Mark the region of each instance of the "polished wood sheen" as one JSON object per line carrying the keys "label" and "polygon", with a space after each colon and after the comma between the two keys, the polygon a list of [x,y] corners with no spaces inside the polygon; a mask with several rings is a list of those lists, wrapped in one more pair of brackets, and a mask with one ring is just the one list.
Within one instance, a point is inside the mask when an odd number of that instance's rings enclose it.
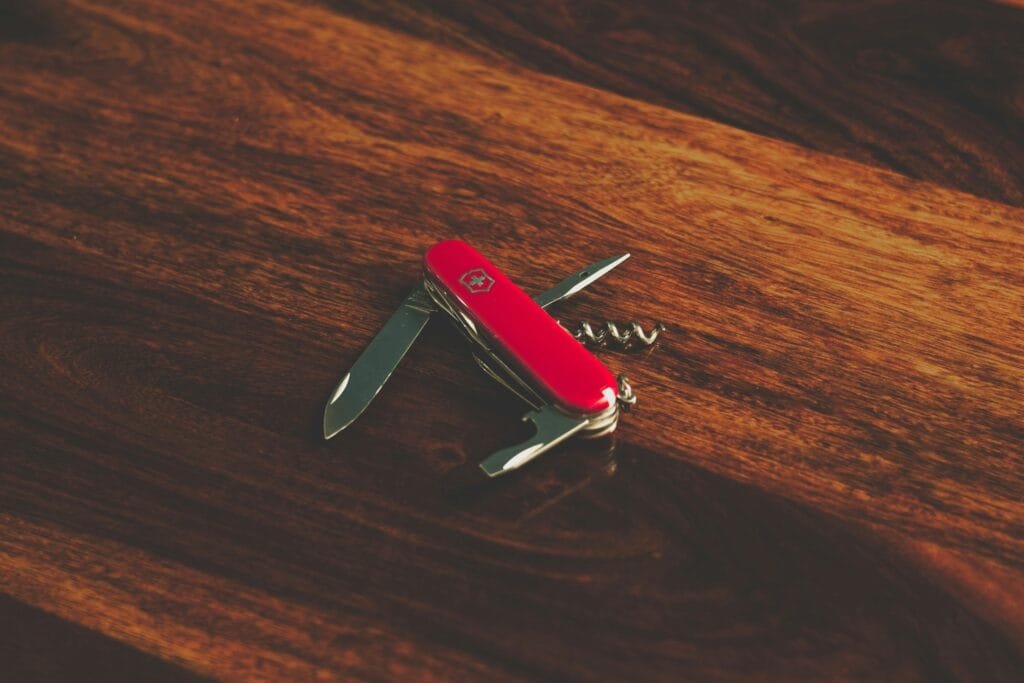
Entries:
{"label": "polished wood sheen", "polygon": [[349,0],[331,3],[347,13],[480,55],[510,60],[528,67],[813,148],[948,185],[1024,207],[1024,17],[1021,0],[990,2],[950,0],[829,0],[731,0],[724,2],[677,0],[501,2],[482,0],[443,0],[427,3],[410,0]]}
{"label": "polished wood sheen", "polygon": [[[14,680],[401,680],[1018,681],[1024,666],[1024,215],[1021,207],[1020,42],[1005,39],[1024,15],[1015,5],[967,4],[929,24],[883,5],[883,11],[770,7],[730,23],[745,7],[641,7],[620,16],[601,3],[548,3],[527,22],[514,10],[451,4],[429,12],[399,3],[12,1],[0,2],[0,329],[0,667]],[[634,258],[554,312],[562,321],[617,319],[669,323],[654,350],[601,356],[614,371],[627,373],[641,398],[613,439],[575,443],[495,482],[475,469],[481,457],[524,436],[523,407],[476,370],[457,331],[435,320],[380,395],[355,425],[325,444],[321,430],[322,407],[337,380],[415,283],[425,249],[447,237],[465,238],[531,293],[590,262],[629,250]],[[844,45],[874,28],[891,36],[874,63],[922,75],[919,95],[896,99],[884,79],[853,78],[857,92],[839,96],[790,69],[840,63]],[[774,105],[696,107],[675,92],[724,90],[697,66],[718,63],[797,108],[764,116]],[[986,17],[940,54],[962,57],[964,82],[940,83],[922,35],[959,17]],[[828,19],[809,43],[768,35],[783,14]],[[572,52],[564,39],[582,15],[618,28]],[[718,17],[692,46],[673,26]],[[621,16],[644,18],[634,34]],[[942,104],[971,108],[966,119]]]}

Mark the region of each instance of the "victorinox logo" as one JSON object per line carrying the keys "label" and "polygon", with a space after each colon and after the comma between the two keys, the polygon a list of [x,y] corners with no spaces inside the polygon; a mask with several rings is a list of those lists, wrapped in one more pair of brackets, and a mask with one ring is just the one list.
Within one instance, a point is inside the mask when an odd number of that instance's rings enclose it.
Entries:
{"label": "victorinox logo", "polygon": [[476,268],[468,271],[459,278],[459,282],[473,294],[489,292],[493,286],[494,282],[493,278],[487,274],[485,270],[481,268]]}

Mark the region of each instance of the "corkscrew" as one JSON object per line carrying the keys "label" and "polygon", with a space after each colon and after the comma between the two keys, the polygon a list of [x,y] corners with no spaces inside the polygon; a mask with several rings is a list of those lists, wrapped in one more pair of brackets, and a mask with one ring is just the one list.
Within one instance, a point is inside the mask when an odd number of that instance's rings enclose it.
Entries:
{"label": "corkscrew", "polygon": [[646,332],[640,323],[636,322],[620,325],[611,321],[607,321],[596,329],[587,321],[581,321],[574,330],[570,330],[572,336],[589,348],[605,348],[611,346],[623,351],[633,351],[646,349],[653,345],[665,329],[665,325],[659,322],[654,325],[650,332]]}

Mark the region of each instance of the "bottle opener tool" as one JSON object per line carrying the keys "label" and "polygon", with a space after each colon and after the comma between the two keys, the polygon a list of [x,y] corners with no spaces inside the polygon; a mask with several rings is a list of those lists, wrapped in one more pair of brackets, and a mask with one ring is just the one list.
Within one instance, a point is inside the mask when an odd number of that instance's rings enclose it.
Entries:
{"label": "bottle opener tool", "polygon": [[531,298],[479,252],[464,242],[450,239],[432,246],[424,255],[424,277],[388,321],[334,390],[324,412],[324,437],[329,440],[353,422],[378,393],[434,312],[445,312],[473,344],[475,360],[484,371],[534,408],[523,417],[535,426],[535,435],[521,443],[495,452],[480,463],[481,469],[491,478],[517,468],[574,435],[598,437],[615,430],[621,407],[628,408],[636,399],[625,377],[617,378],[580,341],[545,311],[548,306],[575,294],[626,260],[629,254],[606,259],[576,272],[548,291]]}

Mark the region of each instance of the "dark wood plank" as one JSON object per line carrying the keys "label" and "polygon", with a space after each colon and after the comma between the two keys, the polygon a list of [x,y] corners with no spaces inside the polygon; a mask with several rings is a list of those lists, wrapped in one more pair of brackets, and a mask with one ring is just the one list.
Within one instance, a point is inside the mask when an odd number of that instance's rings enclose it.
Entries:
{"label": "dark wood plank", "polygon": [[[0,42],[0,342],[0,591],[17,600],[201,674],[223,679],[492,680],[1015,680],[1024,663],[1024,422],[1018,404],[1024,375],[1022,211],[604,92],[422,41],[309,4],[150,2],[16,5],[22,28]],[[670,321],[665,341],[648,355],[607,357],[639,387],[640,406],[623,420],[616,442],[578,444],[500,483],[474,480],[474,462],[517,436],[518,406],[473,369],[455,332],[435,323],[363,419],[336,441],[322,443],[318,425],[326,394],[418,276],[418,257],[433,241],[455,234],[473,242],[531,291],[596,258],[629,249],[635,259],[558,314]]]}
{"label": "dark wood plank", "polygon": [[14,600],[0,596],[0,663],[5,681],[79,681],[88,682],[122,680],[127,673],[139,680],[156,683],[167,681],[197,682],[206,680],[152,656],[131,649],[118,642],[101,636],[94,631],[64,621]]}
{"label": "dark wood plank", "polygon": [[1011,3],[908,0],[822,2],[815,0],[701,2],[692,0],[619,2],[582,0],[524,3],[463,0],[423,3],[404,0],[343,0],[329,3],[340,11],[474,53],[508,59],[522,65],[771,136],[1016,205],[1024,205],[1024,11]]}

